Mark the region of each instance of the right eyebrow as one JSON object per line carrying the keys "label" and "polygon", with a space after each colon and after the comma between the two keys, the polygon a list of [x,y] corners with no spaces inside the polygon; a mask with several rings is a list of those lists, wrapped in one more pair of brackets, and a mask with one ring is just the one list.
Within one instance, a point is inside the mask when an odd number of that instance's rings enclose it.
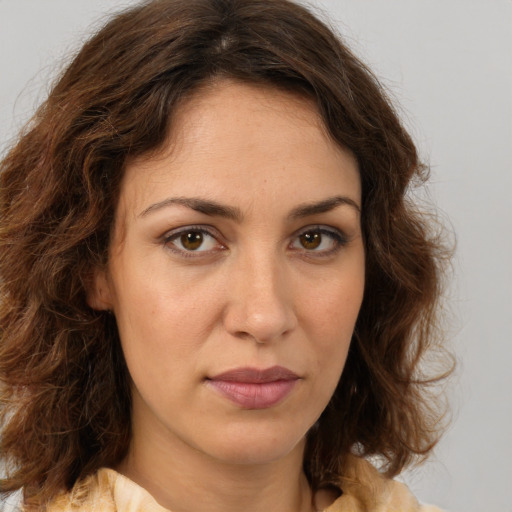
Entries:
{"label": "right eyebrow", "polygon": [[163,208],[175,205],[184,206],[201,213],[211,216],[217,216],[227,218],[239,223],[243,220],[243,214],[238,208],[221,204],[217,202],[200,198],[192,197],[171,197],[151,205],[143,210],[139,215],[139,217],[144,217]]}

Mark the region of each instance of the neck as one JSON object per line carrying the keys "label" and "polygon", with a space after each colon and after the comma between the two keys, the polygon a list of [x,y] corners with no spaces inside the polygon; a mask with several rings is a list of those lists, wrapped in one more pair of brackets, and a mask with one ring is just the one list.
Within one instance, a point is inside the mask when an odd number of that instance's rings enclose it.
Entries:
{"label": "neck", "polygon": [[147,490],[159,504],[173,512],[240,512],[267,512],[272,509],[282,512],[310,512],[314,510],[311,490],[302,469],[302,460],[303,446],[299,446],[284,459],[264,464],[230,464],[216,461],[193,450],[186,449],[168,451],[160,445],[158,451],[150,451],[134,442],[126,458],[118,469],[122,473]]}
{"label": "neck", "polygon": [[154,435],[148,436],[147,424],[144,428],[135,421],[133,425],[133,433],[132,442],[127,456],[117,469],[149,492],[161,506],[173,512],[240,512],[267,512],[272,509],[282,512],[310,512],[314,511],[311,489],[302,469],[303,463],[304,442],[299,443],[290,453],[276,461],[255,464],[247,463],[230,463],[218,460],[186,444],[163,429],[155,436],[156,429],[149,429]]}

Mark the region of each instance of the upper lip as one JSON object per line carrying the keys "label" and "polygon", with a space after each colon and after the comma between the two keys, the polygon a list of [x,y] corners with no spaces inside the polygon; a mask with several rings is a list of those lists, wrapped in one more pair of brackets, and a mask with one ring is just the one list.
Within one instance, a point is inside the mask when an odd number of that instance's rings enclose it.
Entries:
{"label": "upper lip", "polygon": [[299,378],[293,371],[281,366],[275,366],[263,369],[248,367],[235,368],[221,373],[209,378],[209,380],[227,381],[231,382],[250,383],[256,384],[273,382],[287,380],[295,380]]}

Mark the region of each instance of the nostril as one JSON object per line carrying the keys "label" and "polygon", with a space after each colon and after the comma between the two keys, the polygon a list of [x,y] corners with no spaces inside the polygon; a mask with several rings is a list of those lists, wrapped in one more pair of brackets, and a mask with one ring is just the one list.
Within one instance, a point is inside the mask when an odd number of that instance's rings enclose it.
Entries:
{"label": "nostril", "polygon": [[226,330],[239,339],[251,339],[259,344],[267,343],[282,339],[295,328],[297,322],[291,308],[279,307],[273,307],[268,309],[255,311],[253,306],[252,310],[246,307],[240,306],[231,308],[224,319]]}
{"label": "nostril", "polygon": [[232,335],[239,339],[251,339],[258,343],[266,343],[282,339],[289,332],[295,328],[297,321],[294,310],[294,302],[289,281],[285,269],[281,268],[274,254],[247,251],[244,258],[239,258],[237,267],[232,269],[239,279],[232,279],[232,285],[229,289],[229,297],[224,310],[224,319],[225,329]]}

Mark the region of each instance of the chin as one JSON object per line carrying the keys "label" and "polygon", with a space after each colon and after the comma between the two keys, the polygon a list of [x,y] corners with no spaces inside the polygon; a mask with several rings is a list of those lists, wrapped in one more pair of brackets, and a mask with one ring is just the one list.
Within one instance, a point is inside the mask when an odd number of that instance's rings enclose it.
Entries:
{"label": "chin", "polygon": [[253,430],[242,432],[231,432],[222,436],[217,445],[211,448],[211,453],[213,457],[226,463],[241,465],[258,465],[272,463],[285,458],[295,451],[300,451],[301,458],[305,441],[305,436],[299,436],[295,433],[287,436],[283,429],[279,430],[274,428],[267,431],[256,432]]}

